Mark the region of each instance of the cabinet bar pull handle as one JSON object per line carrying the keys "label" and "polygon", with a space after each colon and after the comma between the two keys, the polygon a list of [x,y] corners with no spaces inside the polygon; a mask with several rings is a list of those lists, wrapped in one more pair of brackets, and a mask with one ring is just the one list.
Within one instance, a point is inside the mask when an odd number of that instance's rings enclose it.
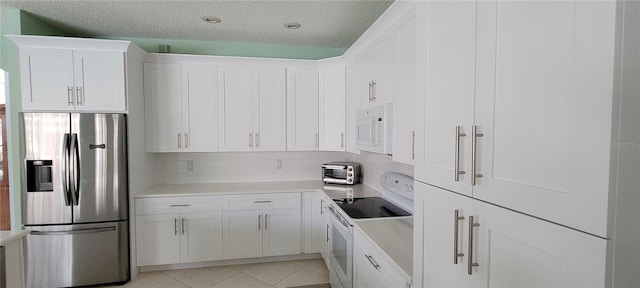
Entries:
{"label": "cabinet bar pull handle", "polygon": [[258,230],[261,230],[261,218],[262,214],[259,214],[258,217]]}
{"label": "cabinet bar pull handle", "polygon": [[482,133],[477,133],[477,126],[473,124],[472,129],[472,161],[471,168],[472,170],[471,185],[474,186],[476,185],[476,178],[480,178],[484,176],[481,174],[476,173],[477,167],[477,139],[478,137],[482,137],[485,135]]}
{"label": "cabinet bar pull handle", "polygon": [[273,201],[269,200],[262,200],[258,201],[254,201],[254,203],[270,203]]}
{"label": "cabinet bar pull handle", "polygon": [[170,207],[188,207],[192,205],[189,204],[171,204]]}
{"label": "cabinet bar pull handle", "polygon": [[259,133],[255,133],[255,137],[256,147],[259,147],[260,145],[260,140]]}
{"label": "cabinet bar pull handle", "polygon": [[330,227],[328,223],[326,229],[326,242],[329,242],[329,231]]}
{"label": "cabinet bar pull handle", "polygon": [[341,133],[341,148],[344,148],[344,133],[345,132]]}
{"label": "cabinet bar pull handle", "polygon": [[372,84],[372,90],[371,95],[372,101],[370,102],[375,102],[373,101],[377,100],[376,93],[376,83],[373,79]]}
{"label": "cabinet bar pull handle", "polygon": [[253,138],[252,133],[249,133],[249,147],[253,147]]}
{"label": "cabinet bar pull handle", "polygon": [[69,86],[68,87],[68,105],[73,106],[74,104],[73,87]]}
{"label": "cabinet bar pull handle", "polygon": [[322,199],[321,198],[320,209],[321,207],[320,212],[321,212],[320,215],[323,215],[323,208],[324,204],[323,206],[324,200]]}
{"label": "cabinet bar pull handle", "polygon": [[371,80],[368,84],[369,88],[368,89],[368,99],[371,104],[372,100],[372,84]]}
{"label": "cabinet bar pull handle", "polygon": [[264,230],[267,230],[268,228],[267,224],[268,222],[268,214],[265,213],[264,216],[265,216],[264,219],[265,217],[264,222]]}
{"label": "cabinet bar pull handle", "polygon": [[177,222],[177,218],[174,218],[174,235],[177,235],[178,233]]}
{"label": "cabinet bar pull handle", "polygon": [[412,133],[412,160],[416,159],[415,158],[415,141],[416,137],[415,130],[413,130]]}
{"label": "cabinet bar pull handle", "polygon": [[480,265],[477,263],[473,262],[473,240],[474,238],[473,236],[474,230],[472,229],[481,225],[478,223],[474,223],[474,218],[473,216],[469,216],[469,232],[468,253],[468,275],[472,275],[472,269],[473,267],[477,267]]}
{"label": "cabinet bar pull handle", "polygon": [[84,99],[83,91],[82,87],[76,87],[76,94],[77,98],[76,101],[78,105],[83,105]]}
{"label": "cabinet bar pull handle", "polygon": [[181,133],[177,133],[178,141],[178,148],[181,148],[182,144],[181,143]]}
{"label": "cabinet bar pull handle", "polygon": [[183,236],[185,233],[185,227],[184,225],[185,221],[183,217],[181,220],[181,231]]}
{"label": "cabinet bar pull handle", "polygon": [[185,148],[189,148],[190,143],[188,142],[190,142],[189,139],[189,133],[184,133],[185,143]]}
{"label": "cabinet bar pull handle", "polygon": [[455,172],[454,178],[455,182],[459,182],[459,177],[461,174],[465,174],[465,171],[461,171],[460,168],[459,157],[460,159],[460,137],[464,137],[467,135],[464,133],[460,133],[461,126],[456,126],[455,150],[455,161],[454,166],[455,164],[455,169],[454,174]]}
{"label": "cabinet bar pull handle", "polygon": [[365,255],[365,256],[368,260],[373,266],[375,269],[379,269],[380,267],[380,265],[374,260],[372,256],[368,255]]}
{"label": "cabinet bar pull handle", "polygon": [[459,222],[460,220],[464,220],[464,217],[460,216],[459,215],[459,210],[455,210],[454,213],[454,260],[454,264],[458,264],[458,258],[464,256],[464,253],[459,253],[458,249],[459,237]]}

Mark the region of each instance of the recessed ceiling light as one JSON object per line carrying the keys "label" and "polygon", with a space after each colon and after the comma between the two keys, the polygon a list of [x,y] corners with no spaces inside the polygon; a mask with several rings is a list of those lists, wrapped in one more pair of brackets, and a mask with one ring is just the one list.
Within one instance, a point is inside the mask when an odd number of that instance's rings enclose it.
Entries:
{"label": "recessed ceiling light", "polygon": [[207,23],[216,24],[220,23],[223,21],[219,18],[214,16],[204,16],[200,18]]}
{"label": "recessed ceiling light", "polygon": [[301,24],[296,22],[289,22],[284,24],[284,27],[290,29],[297,29],[301,27]]}

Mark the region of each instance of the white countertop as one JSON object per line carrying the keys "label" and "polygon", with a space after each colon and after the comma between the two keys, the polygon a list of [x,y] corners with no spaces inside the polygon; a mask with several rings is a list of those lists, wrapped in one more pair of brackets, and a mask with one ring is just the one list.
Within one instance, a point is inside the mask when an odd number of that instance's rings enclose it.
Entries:
{"label": "white countertop", "polygon": [[281,193],[323,191],[331,198],[346,198],[348,193],[353,193],[353,197],[365,197],[380,196],[381,193],[368,186],[362,184],[345,186],[343,185],[326,185],[321,181],[285,181],[283,182],[257,182],[235,183],[214,183],[192,184],[171,184],[155,186],[139,193],[133,197],[138,198],[161,197],[205,196],[210,195],[262,194],[266,194]]}
{"label": "white countertop", "polygon": [[359,220],[354,221],[357,228],[361,230],[366,237],[378,246],[383,253],[390,259],[394,265],[397,265],[398,270],[404,274],[404,276],[410,284],[412,280],[413,264],[413,217],[388,219],[382,218]]}
{"label": "white countertop", "polygon": [[0,231],[0,246],[5,246],[9,243],[13,241],[18,240],[27,235],[30,232],[27,230],[7,230],[3,231]]}

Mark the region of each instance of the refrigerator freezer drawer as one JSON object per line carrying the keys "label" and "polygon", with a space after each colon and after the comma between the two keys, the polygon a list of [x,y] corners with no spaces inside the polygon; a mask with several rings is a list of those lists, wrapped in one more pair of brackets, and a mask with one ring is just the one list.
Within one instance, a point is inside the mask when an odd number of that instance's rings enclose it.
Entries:
{"label": "refrigerator freezer drawer", "polygon": [[86,224],[51,226],[30,226],[26,228],[32,231],[25,239],[26,245],[27,287],[64,287],[89,285],[127,281],[129,277],[128,221],[120,221],[95,224]]}

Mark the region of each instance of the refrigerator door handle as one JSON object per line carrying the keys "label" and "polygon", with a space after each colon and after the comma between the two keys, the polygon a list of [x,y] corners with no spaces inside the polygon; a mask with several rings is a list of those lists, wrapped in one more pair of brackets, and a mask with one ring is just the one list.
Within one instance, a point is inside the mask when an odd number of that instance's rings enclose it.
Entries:
{"label": "refrigerator door handle", "polygon": [[115,231],[117,227],[113,226],[101,228],[85,229],[74,230],[64,231],[35,231],[35,230],[30,232],[31,235],[65,235],[84,234],[95,233],[106,232]]}
{"label": "refrigerator door handle", "polygon": [[73,187],[71,195],[72,197],[72,201],[74,206],[78,206],[79,202],[79,194],[80,184],[79,186],[80,178],[80,162],[77,133],[72,133],[71,139],[70,152],[72,153],[71,168],[72,166],[71,173],[73,180],[72,187]]}
{"label": "refrigerator door handle", "polygon": [[63,139],[63,145],[62,150],[63,157],[62,174],[62,180],[63,190],[64,196],[65,206],[70,206],[71,204],[70,198],[69,175],[69,147],[69,133],[65,133]]}

